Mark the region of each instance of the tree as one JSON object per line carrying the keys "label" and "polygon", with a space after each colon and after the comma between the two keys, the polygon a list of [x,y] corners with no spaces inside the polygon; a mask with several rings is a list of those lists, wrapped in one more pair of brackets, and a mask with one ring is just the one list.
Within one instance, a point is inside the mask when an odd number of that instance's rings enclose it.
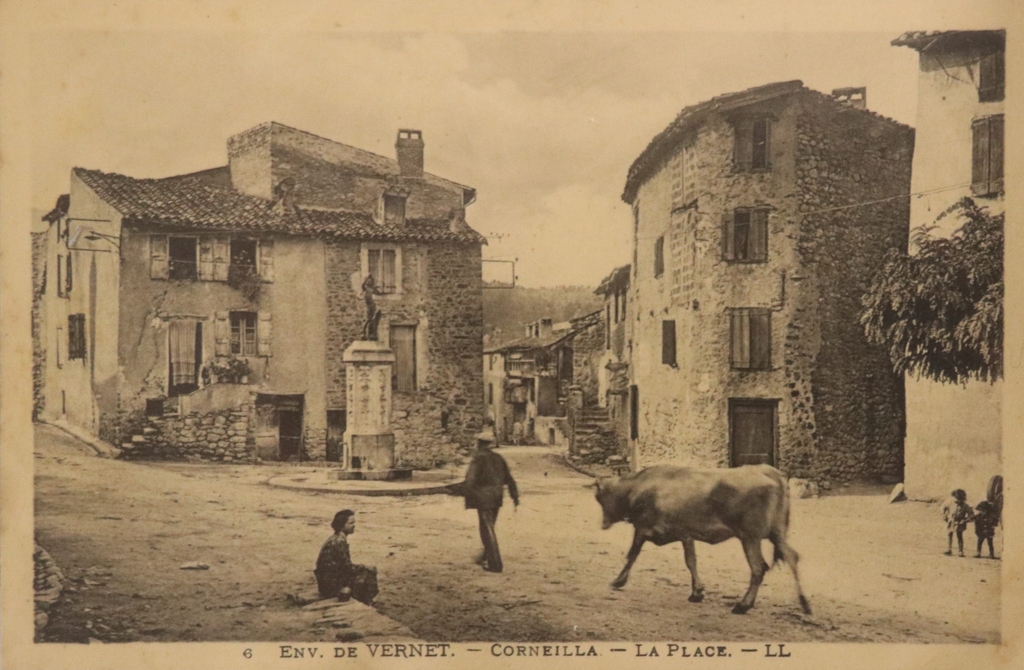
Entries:
{"label": "tree", "polygon": [[[916,228],[911,234],[911,254],[897,249],[890,251],[880,272],[863,298],[862,324],[869,341],[887,348],[895,370],[942,382],[964,383],[969,379],[993,381],[1003,376],[1003,278],[1004,214],[993,215],[969,198],[964,198],[942,213],[933,225]],[[938,222],[948,216],[957,216],[964,222],[952,235],[945,237],[934,234]]]}

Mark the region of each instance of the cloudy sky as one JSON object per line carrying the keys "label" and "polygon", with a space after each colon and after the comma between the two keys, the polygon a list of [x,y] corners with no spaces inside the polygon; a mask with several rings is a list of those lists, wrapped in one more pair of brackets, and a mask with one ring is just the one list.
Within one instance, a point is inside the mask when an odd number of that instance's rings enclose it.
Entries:
{"label": "cloudy sky", "polygon": [[868,107],[913,126],[916,113],[917,53],[888,44],[899,32],[831,33],[528,33],[395,34],[138,32],[56,31],[39,34],[33,41],[33,207],[48,209],[68,187],[69,169],[78,166],[142,177],[163,177],[226,164],[226,138],[251,126],[273,120],[391,157],[397,127],[423,129],[428,171],[478,188],[479,197],[466,213],[471,224],[490,238],[484,258],[517,260],[518,281],[526,286],[595,285],[610,269],[630,259],[629,210],[619,199],[630,162],[682,107],[720,94],[775,81],[797,79],[822,92],[845,86],[868,86]]}

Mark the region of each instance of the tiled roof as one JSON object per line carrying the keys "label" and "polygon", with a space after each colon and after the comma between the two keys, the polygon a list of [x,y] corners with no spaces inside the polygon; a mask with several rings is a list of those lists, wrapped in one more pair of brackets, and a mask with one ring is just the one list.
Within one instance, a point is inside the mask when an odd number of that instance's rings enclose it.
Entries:
{"label": "tiled roof", "polygon": [[240,193],[231,187],[227,166],[197,173],[161,179],[137,179],[118,174],[75,168],[73,173],[124,216],[125,224],[154,225],[195,229],[239,230],[259,232],[280,232],[299,235],[318,235],[342,238],[390,241],[448,241],[484,244],[485,238],[465,225],[454,233],[447,220],[409,219],[404,226],[380,225],[368,213],[349,211],[329,211],[295,207],[290,209],[275,208],[266,200]]}
{"label": "tiled roof", "polygon": [[909,31],[904,33],[890,43],[894,46],[906,46],[921,52],[928,50],[976,46],[982,45],[1005,48],[1005,30],[981,30],[979,31]]}
{"label": "tiled roof", "polygon": [[596,295],[607,295],[617,289],[628,286],[630,273],[631,265],[627,264],[616,268],[606,277],[603,279],[595,291]]}
{"label": "tiled roof", "polygon": [[487,348],[484,353],[492,353],[529,350],[550,347],[586,329],[598,324],[601,320],[601,309],[589,314],[571,319],[571,327],[565,330],[557,330],[548,335],[539,337],[524,337],[502,344]]}
{"label": "tiled roof", "polygon": [[[806,88],[799,79],[754,87],[738,92],[725,94],[683,109],[672,123],[652,140],[630,167],[622,199],[627,203],[633,203],[641,183],[657,170],[665,158],[687,134],[691,132],[713,114],[720,114],[775,98],[800,92],[815,94],[840,105],[832,96]],[[846,107],[851,110],[909,129],[906,125],[869,110]]]}

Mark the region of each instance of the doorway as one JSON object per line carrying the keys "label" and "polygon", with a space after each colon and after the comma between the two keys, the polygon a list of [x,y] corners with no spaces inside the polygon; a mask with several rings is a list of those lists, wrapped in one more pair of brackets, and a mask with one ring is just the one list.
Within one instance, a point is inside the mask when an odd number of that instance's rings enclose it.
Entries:
{"label": "doorway", "polygon": [[303,446],[303,423],[304,397],[300,395],[280,395],[258,394],[256,400],[256,420],[255,437],[257,456],[266,460],[303,460],[306,456]]}
{"label": "doorway", "polygon": [[174,397],[191,393],[199,389],[200,368],[203,357],[202,344],[202,323],[195,319],[174,319],[169,323],[168,344],[168,397]]}
{"label": "doorway", "polygon": [[733,467],[751,464],[766,464],[774,466],[776,462],[777,440],[777,400],[747,399],[729,399],[729,422],[730,462]]}

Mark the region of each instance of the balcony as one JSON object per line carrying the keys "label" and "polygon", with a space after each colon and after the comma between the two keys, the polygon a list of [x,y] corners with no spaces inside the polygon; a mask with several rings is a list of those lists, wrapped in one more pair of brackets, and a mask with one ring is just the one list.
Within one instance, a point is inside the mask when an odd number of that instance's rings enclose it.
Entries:
{"label": "balcony", "polygon": [[507,364],[507,372],[509,376],[516,377],[528,377],[535,376],[536,372],[536,366],[534,360],[510,360]]}

